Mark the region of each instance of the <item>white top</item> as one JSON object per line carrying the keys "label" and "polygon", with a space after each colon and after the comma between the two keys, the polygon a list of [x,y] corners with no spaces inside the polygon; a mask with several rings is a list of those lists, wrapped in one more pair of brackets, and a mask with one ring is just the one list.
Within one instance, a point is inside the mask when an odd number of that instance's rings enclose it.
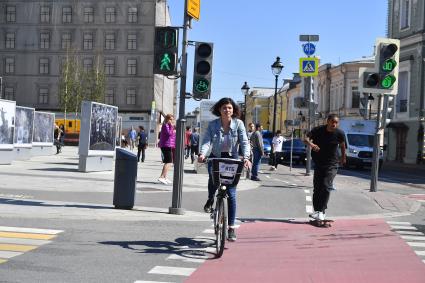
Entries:
{"label": "white top", "polygon": [[286,142],[286,139],[282,136],[275,136],[272,141],[273,147],[273,151],[276,152],[281,152],[282,150],[282,145],[285,140]]}

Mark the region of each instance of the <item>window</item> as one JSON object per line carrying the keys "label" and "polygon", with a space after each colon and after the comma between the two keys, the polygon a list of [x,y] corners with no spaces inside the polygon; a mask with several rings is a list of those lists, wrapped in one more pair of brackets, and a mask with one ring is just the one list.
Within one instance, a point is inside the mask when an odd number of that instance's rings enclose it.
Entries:
{"label": "window", "polygon": [[50,7],[48,6],[41,6],[40,9],[40,22],[43,23],[50,23]]}
{"label": "window", "polygon": [[105,22],[108,23],[115,23],[115,19],[116,15],[115,7],[107,7],[105,11]]}
{"label": "window", "polygon": [[43,32],[41,33],[40,34],[40,49],[49,49],[50,41],[50,34],[47,32]]}
{"label": "window", "polygon": [[135,105],[136,103],[136,90],[134,89],[127,89],[126,92],[126,101],[128,105]]}
{"label": "window", "polygon": [[401,71],[403,72],[399,72],[398,81],[399,79],[398,88],[398,93],[396,97],[397,101],[396,103],[397,105],[397,113],[406,113],[408,109],[408,99],[409,79],[409,73],[406,71]]}
{"label": "window", "polygon": [[128,59],[127,62],[127,74],[130,75],[136,75],[137,71],[137,60],[135,59]]}
{"label": "window", "polygon": [[39,90],[38,99],[38,103],[41,104],[48,104],[49,92],[48,88],[40,88]]}
{"label": "window", "polygon": [[91,33],[84,33],[83,38],[83,49],[85,50],[89,50],[93,49],[93,34]]}
{"label": "window", "polygon": [[90,71],[93,67],[93,60],[90,58],[85,58],[83,61],[83,67],[86,72]]}
{"label": "window", "polygon": [[93,23],[94,19],[94,8],[92,7],[84,7],[84,22],[87,23]]}
{"label": "window", "polygon": [[105,49],[110,50],[116,49],[115,48],[115,34],[113,33],[107,33],[105,36]]}
{"label": "window", "polygon": [[13,58],[6,58],[5,61],[5,73],[8,74],[13,74],[15,71],[15,59]]}
{"label": "window", "polygon": [[63,7],[62,10],[62,22],[65,23],[72,23],[72,7]]}
{"label": "window", "polygon": [[105,60],[104,69],[105,75],[114,75],[115,71],[114,68],[115,70],[115,63],[114,59],[107,59]]}
{"label": "window", "polygon": [[410,24],[410,14],[411,4],[411,0],[401,0],[400,6],[401,4],[400,11],[400,29],[405,29],[409,28]]}
{"label": "window", "polygon": [[15,89],[12,87],[5,87],[4,90],[4,99],[9,100],[15,100]]}
{"label": "window", "polygon": [[131,23],[137,23],[137,7],[129,7],[128,10],[128,22]]}
{"label": "window", "polygon": [[358,87],[352,87],[352,104],[351,108],[359,108],[360,104],[360,94],[358,90]]}
{"label": "window", "polygon": [[114,103],[114,89],[112,88],[108,88],[110,89],[106,89],[105,98],[105,104],[113,105]]}
{"label": "window", "polygon": [[6,6],[6,22],[8,23],[12,23],[16,22],[16,6]]}
{"label": "window", "polygon": [[39,61],[39,73],[42,74],[49,74],[49,59],[45,58],[40,58]]}
{"label": "window", "polygon": [[71,48],[71,34],[69,33],[63,33],[61,36],[61,45],[62,49],[67,49]]}
{"label": "window", "polygon": [[14,49],[15,47],[15,33],[6,33],[6,49]]}
{"label": "window", "polygon": [[128,34],[127,39],[127,49],[130,50],[135,50],[137,47],[137,39],[136,34]]}

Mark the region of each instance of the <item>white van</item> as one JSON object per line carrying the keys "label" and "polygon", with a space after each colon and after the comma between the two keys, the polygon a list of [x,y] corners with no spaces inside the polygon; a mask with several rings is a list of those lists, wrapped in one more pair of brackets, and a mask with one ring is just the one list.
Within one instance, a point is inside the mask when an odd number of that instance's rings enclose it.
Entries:
{"label": "white van", "polygon": [[[340,119],[339,128],[345,132],[346,146],[346,150],[347,160],[346,167],[355,166],[358,168],[362,168],[365,166],[371,166],[372,164],[374,137],[376,125],[376,121],[367,120]],[[379,165],[381,166],[383,159],[383,154],[380,148]]]}

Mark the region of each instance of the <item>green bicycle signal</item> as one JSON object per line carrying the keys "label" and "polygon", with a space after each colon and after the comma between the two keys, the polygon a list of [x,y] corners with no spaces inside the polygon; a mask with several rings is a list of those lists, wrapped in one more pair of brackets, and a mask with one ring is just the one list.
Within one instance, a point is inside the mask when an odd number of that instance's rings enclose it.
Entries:
{"label": "green bicycle signal", "polygon": [[388,75],[386,76],[385,76],[383,80],[381,82],[381,86],[386,89],[388,89],[392,87],[396,80],[396,77],[393,75]]}
{"label": "green bicycle signal", "polygon": [[196,80],[194,86],[196,91],[200,93],[204,93],[208,91],[209,89],[209,81],[203,78],[201,78]]}

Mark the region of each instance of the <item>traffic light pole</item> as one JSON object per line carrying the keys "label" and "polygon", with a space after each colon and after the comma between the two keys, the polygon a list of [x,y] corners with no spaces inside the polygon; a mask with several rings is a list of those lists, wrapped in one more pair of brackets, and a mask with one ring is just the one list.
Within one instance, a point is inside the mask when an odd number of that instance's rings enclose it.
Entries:
{"label": "traffic light pole", "polygon": [[183,33],[182,50],[182,59],[181,72],[180,89],[179,114],[177,122],[176,137],[175,159],[174,168],[173,185],[172,206],[168,208],[170,214],[184,215],[184,210],[181,206],[182,200],[182,191],[184,167],[184,132],[186,121],[184,118],[185,112],[186,81],[187,73],[187,32],[189,25],[190,19],[186,12],[187,0],[185,0],[184,13]]}
{"label": "traffic light pole", "polygon": [[380,140],[381,124],[380,126],[382,111],[382,94],[378,94],[378,106],[376,122],[376,129],[374,139],[374,144],[372,161],[370,191],[371,192],[376,192],[377,190],[378,175],[379,167]]}

